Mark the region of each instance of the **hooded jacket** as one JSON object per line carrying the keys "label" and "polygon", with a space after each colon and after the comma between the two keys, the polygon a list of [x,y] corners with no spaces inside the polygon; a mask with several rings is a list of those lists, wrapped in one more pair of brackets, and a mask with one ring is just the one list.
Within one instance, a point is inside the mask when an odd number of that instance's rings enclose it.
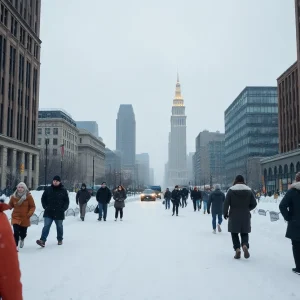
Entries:
{"label": "hooded jacket", "polygon": [[279,207],[281,213],[284,218],[288,223],[286,234],[286,237],[292,240],[300,241],[300,182],[296,182],[291,185],[291,187],[285,195],[280,204]]}
{"label": "hooded jacket", "polygon": [[209,196],[209,197],[207,209],[209,212],[212,205],[211,211],[212,215],[213,215],[217,214],[222,215],[223,211],[223,206],[225,199],[225,194],[219,189],[214,190]]}
{"label": "hooded jacket", "polygon": [[232,233],[251,233],[251,222],[250,220],[251,216],[250,211],[254,209],[257,205],[255,197],[250,187],[244,184],[236,184],[229,189],[226,196],[224,204],[224,216],[229,215],[228,227],[228,231]]}
{"label": "hooded jacket", "polygon": [[2,212],[11,208],[6,203],[0,203],[0,244],[6,245],[4,247],[0,247],[0,298],[4,299],[23,300],[22,293],[21,274],[20,270],[18,257],[16,249],[16,245],[13,236],[12,230],[6,215]]}

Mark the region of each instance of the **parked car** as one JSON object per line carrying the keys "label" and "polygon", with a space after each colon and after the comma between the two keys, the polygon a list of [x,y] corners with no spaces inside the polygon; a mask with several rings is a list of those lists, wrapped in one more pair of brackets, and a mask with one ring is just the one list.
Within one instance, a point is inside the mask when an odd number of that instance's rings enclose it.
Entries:
{"label": "parked car", "polygon": [[143,201],[156,201],[156,196],[157,198],[155,191],[154,191],[150,189],[145,189],[147,190],[144,190],[140,196],[142,202]]}

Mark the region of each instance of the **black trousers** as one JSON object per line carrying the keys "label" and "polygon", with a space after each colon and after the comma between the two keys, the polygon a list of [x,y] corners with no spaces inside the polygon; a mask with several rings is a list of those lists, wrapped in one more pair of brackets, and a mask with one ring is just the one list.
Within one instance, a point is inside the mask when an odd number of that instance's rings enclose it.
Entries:
{"label": "black trousers", "polygon": [[15,243],[17,247],[19,243],[19,239],[23,240],[25,239],[27,235],[27,231],[28,227],[24,227],[17,224],[14,224],[13,227]]}
{"label": "black trousers", "polygon": [[118,213],[120,212],[120,217],[122,220],[123,216],[123,208],[115,208],[115,219],[119,218],[118,217]]}
{"label": "black trousers", "polygon": [[249,247],[249,234],[247,233],[242,233],[240,234],[241,238],[241,240],[240,242],[239,233],[231,233],[233,245],[234,250],[241,248],[241,245],[246,245],[248,249]]}
{"label": "black trousers", "polygon": [[176,211],[177,216],[178,214],[179,203],[177,203],[173,202],[173,215],[175,212]]}
{"label": "black trousers", "polygon": [[182,199],[182,207],[188,206],[187,205],[187,199],[188,198],[184,197]]}
{"label": "black trousers", "polygon": [[296,268],[299,272],[300,270],[300,241],[298,241],[292,240],[293,250],[293,254],[295,262]]}

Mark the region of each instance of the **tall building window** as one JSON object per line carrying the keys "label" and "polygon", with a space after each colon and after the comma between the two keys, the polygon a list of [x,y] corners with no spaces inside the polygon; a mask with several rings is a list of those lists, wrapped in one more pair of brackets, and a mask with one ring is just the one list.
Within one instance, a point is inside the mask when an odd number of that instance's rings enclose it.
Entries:
{"label": "tall building window", "polygon": [[27,62],[26,69],[26,87],[29,88],[30,88],[31,76],[31,64],[28,60]]}
{"label": "tall building window", "polygon": [[58,144],[58,140],[59,139],[55,138],[53,140],[53,145],[57,145]]}
{"label": "tall building window", "polygon": [[41,143],[41,138],[38,138],[38,144],[40,147]]}
{"label": "tall building window", "polygon": [[16,49],[14,47],[10,46],[10,53],[9,70],[9,74],[12,75],[13,78],[15,74],[16,56]]}
{"label": "tall building window", "polygon": [[58,128],[53,128],[53,133],[54,135],[58,135]]}
{"label": "tall building window", "polygon": [[11,17],[11,33],[16,37],[17,37],[17,33],[18,23],[16,19],[12,16]]}
{"label": "tall building window", "polygon": [[36,42],[34,45],[34,56],[37,60],[38,59],[39,51],[39,46]]}
{"label": "tall building window", "polygon": [[2,4],[1,5],[1,11],[0,20],[6,27],[8,23],[8,11],[6,7]]}
{"label": "tall building window", "polygon": [[51,135],[50,134],[51,132],[50,131],[51,129],[49,128],[45,128],[45,134]]}
{"label": "tall building window", "polygon": [[31,54],[32,52],[32,37],[28,35],[27,38],[27,49]]}
{"label": "tall building window", "polygon": [[24,57],[21,53],[19,56],[19,81],[22,82],[24,81],[24,75],[25,59]]}
{"label": "tall building window", "polygon": [[38,134],[42,134],[42,128],[38,128]]}
{"label": "tall building window", "polygon": [[24,28],[22,27],[20,27],[20,40],[21,44],[25,46],[25,35],[26,33]]}
{"label": "tall building window", "polygon": [[6,40],[1,34],[0,36],[0,63],[1,67],[4,71],[5,68],[6,58]]}
{"label": "tall building window", "polygon": [[38,70],[34,68],[33,77],[33,95],[36,100],[37,97],[37,86],[38,74]]}

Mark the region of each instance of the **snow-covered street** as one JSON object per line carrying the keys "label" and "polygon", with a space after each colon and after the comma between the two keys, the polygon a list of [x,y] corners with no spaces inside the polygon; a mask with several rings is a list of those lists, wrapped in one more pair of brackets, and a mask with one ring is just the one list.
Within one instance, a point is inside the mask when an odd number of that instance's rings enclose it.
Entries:
{"label": "snow-covered street", "polygon": [[282,219],[271,224],[269,217],[260,216],[256,212],[252,217],[252,233],[250,237],[250,259],[235,260],[230,236],[227,232],[227,222],[223,222],[223,233],[212,235],[211,216],[193,211],[190,199],[187,207],[179,210],[179,217],[172,217],[170,210],[166,211],[160,201],[149,203],[137,201],[126,204],[123,222],[114,222],[114,208],[110,206],[107,222],[98,222],[95,213],[88,213],[85,222],[79,221],[78,217],[67,217],[64,226],[64,246],[58,246],[56,240],[56,231],[53,225],[46,248],[42,249],[35,244],[35,240],[39,238],[43,223],[29,227],[25,247],[19,253],[21,265],[24,300],[94,300],[98,299],[113,300],[147,300],[161,299],[192,300],[201,299],[210,300],[230,299],[295,300],[300,299],[300,278],[291,271],[294,264],[290,241],[284,238],[286,225]]}

